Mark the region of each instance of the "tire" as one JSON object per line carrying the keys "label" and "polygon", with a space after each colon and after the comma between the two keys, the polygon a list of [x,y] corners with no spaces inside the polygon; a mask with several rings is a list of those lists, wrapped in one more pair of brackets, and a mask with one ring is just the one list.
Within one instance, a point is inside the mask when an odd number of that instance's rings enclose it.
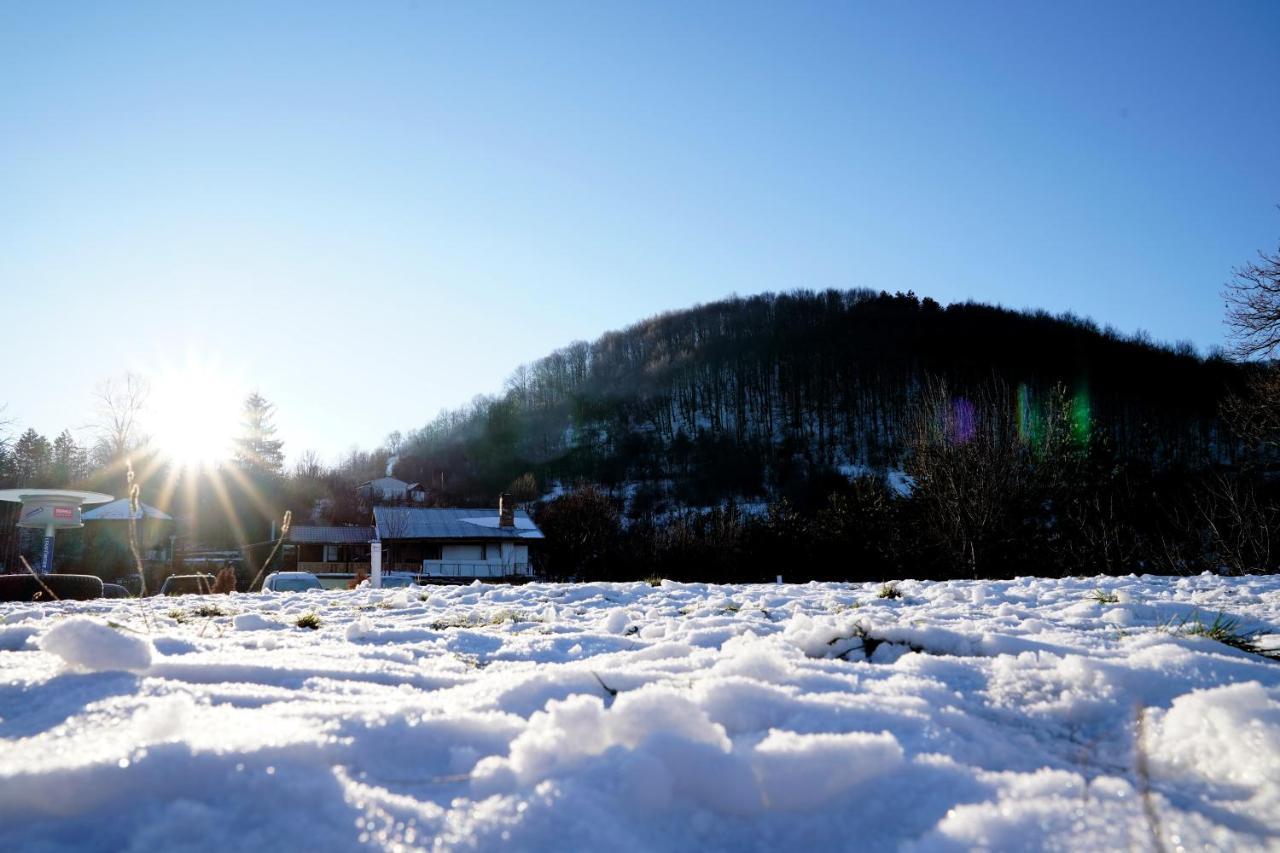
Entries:
{"label": "tire", "polygon": [[0,601],[19,601],[50,600],[50,592],[54,598],[64,600],[87,600],[101,598],[104,594],[104,586],[100,578],[89,575],[63,575],[57,574],[43,575],[38,579],[31,575],[0,575]]}
{"label": "tire", "polygon": [[108,598],[127,598],[131,597],[130,593],[124,586],[112,583],[107,583],[103,582],[103,597]]}

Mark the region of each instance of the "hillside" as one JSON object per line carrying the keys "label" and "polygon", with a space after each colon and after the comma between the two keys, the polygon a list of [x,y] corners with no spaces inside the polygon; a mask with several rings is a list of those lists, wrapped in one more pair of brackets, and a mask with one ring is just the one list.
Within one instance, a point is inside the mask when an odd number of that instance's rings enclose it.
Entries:
{"label": "hillside", "polygon": [[515,371],[502,394],[440,417],[405,440],[396,475],[430,484],[447,500],[485,502],[527,471],[540,484],[583,481],[624,488],[632,515],[676,507],[714,505],[727,499],[766,500],[785,495],[798,502],[822,499],[843,472],[901,467],[911,418],[929,384],[943,382],[955,400],[984,398],[1014,413],[1024,434],[1033,433],[1059,403],[1069,405],[1077,426],[1124,457],[1191,466],[1232,452],[1220,439],[1219,402],[1240,379],[1240,367],[1219,358],[1202,359],[1187,345],[1175,349],[1100,328],[1089,320],[965,303],[942,306],[929,298],[864,291],[797,292],[729,299],[657,316],[589,343],[579,341]]}

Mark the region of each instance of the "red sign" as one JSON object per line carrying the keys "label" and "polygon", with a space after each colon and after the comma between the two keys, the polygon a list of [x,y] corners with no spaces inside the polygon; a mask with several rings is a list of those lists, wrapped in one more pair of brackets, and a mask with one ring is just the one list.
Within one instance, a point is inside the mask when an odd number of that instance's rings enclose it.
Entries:
{"label": "red sign", "polygon": [[75,515],[73,507],[55,506],[53,509],[53,516],[55,519],[68,520],[74,520]]}

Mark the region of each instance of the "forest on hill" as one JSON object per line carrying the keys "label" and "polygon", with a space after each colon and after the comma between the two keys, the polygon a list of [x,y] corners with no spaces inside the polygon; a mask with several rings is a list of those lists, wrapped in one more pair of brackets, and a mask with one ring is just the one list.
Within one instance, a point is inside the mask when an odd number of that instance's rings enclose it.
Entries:
{"label": "forest on hill", "polygon": [[1247,400],[1264,366],[1118,333],[1076,316],[1016,311],[970,302],[944,306],[910,292],[802,291],[735,298],[657,316],[589,343],[577,342],[513,373],[501,395],[480,398],[403,437],[395,457],[396,476],[429,485],[435,502],[486,504],[502,490],[534,503],[550,539],[549,571],[575,577],[661,576],[713,580],[840,578],[990,576],[1026,573],[1235,570],[1272,568],[1277,501],[1265,470],[1271,451],[1233,425],[1231,403]]}
{"label": "forest on hill", "polygon": [[943,307],[930,298],[865,291],[799,292],[730,299],[655,317],[589,343],[578,342],[514,372],[500,396],[479,398],[465,410],[448,412],[405,438],[396,467],[398,477],[427,483],[450,500],[486,501],[526,471],[540,483],[588,481],[608,488],[628,486],[628,510],[638,516],[653,510],[782,497],[800,501],[825,497],[824,489],[842,470],[903,468],[906,462],[911,418],[928,383],[943,381],[958,401],[975,398],[994,381],[1002,384],[1026,434],[1032,434],[1062,392],[1086,427],[1122,455],[1161,465],[1233,460],[1238,448],[1222,431],[1219,403],[1242,382],[1242,367],[1220,357],[1201,359],[1189,345],[1169,349],[1140,336],[1127,338],[1077,317],[1018,312],[970,302]]}

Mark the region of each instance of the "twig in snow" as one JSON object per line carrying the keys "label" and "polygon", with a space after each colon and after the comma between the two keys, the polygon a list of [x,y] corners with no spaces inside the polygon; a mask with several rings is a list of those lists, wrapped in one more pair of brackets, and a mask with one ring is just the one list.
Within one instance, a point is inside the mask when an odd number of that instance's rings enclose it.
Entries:
{"label": "twig in snow", "polygon": [[1150,787],[1150,778],[1147,757],[1144,747],[1145,729],[1145,706],[1138,704],[1135,711],[1135,770],[1148,826],[1155,850],[1159,853],[1166,853],[1161,826]]}
{"label": "twig in snow", "polygon": [[24,556],[19,555],[19,558],[23,565],[36,581],[51,598],[55,600],[61,600],[43,580],[38,573],[34,571]]}
{"label": "twig in snow", "polygon": [[611,697],[617,698],[616,697],[619,691],[606,685],[599,675],[593,671],[591,673],[595,678],[605,692]]}
{"label": "twig in snow", "polygon": [[150,634],[152,630],[149,608],[145,600],[147,594],[146,581],[146,574],[140,554],[137,527],[137,518],[141,513],[140,486],[136,481],[135,474],[130,459],[126,459],[129,511],[129,544],[140,581],[140,590],[138,598],[138,605],[142,611],[144,625]]}

